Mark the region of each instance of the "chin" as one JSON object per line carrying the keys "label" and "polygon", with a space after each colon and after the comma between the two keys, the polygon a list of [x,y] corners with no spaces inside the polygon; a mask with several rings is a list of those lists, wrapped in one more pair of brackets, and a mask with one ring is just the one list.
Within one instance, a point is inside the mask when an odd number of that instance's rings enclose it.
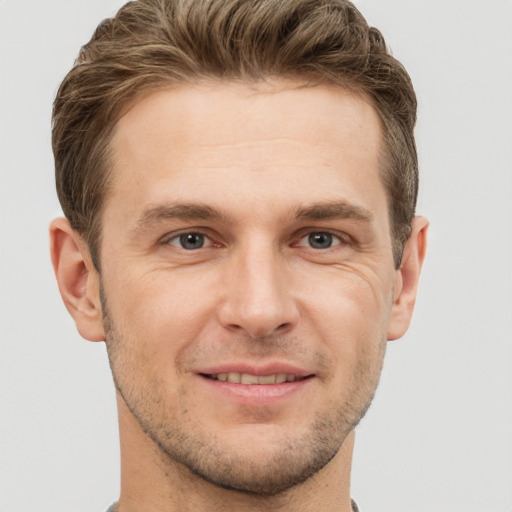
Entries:
{"label": "chin", "polygon": [[190,472],[203,480],[220,488],[257,496],[275,496],[281,494],[294,487],[301,484],[326,466],[336,454],[340,447],[309,447],[305,450],[303,446],[292,443],[283,443],[279,449],[261,449],[254,453],[246,453],[242,455],[235,453],[232,447],[222,453],[217,447],[211,452],[211,444],[208,449],[201,447],[191,458],[190,451],[183,461],[176,458],[176,453],[167,453],[168,456],[186,466]]}
{"label": "chin", "polygon": [[298,432],[290,432],[290,429],[261,428],[255,425],[247,425],[252,431],[245,437],[241,435],[235,439],[233,435],[220,437],[211,433],[207,435],[192,428],[144,428],[146,432],[158,446],[160,452],[171,466],[185,467],[189,472],[202,480],[220,488],[257,496],[277,496],[304,482],[323,469],[336,455],[346,437],[351,431],[358,418],[344,416],[340,418],[323,419]]}

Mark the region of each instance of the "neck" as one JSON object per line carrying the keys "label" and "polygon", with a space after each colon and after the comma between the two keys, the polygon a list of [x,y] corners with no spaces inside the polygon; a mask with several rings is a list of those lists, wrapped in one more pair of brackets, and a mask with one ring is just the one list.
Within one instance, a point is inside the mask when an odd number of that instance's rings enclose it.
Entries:
{"label": "neck", "polygon": [[121,449],[121,494],[116,512],[141,512],[148,509],[154,512],[219,512],[229,510],[251,512],[272,510],[278,512],[331,512],[335,510],[341,512],[351,512],[350,487],[350,474],[354,437],[354,432],[350,433],[335,456],[326,466],[304,482],[276,495],[270,496],[260,496],[221,488],[192,473],[181,464],[169,459],[143,430],[122,401],[118,399]]}

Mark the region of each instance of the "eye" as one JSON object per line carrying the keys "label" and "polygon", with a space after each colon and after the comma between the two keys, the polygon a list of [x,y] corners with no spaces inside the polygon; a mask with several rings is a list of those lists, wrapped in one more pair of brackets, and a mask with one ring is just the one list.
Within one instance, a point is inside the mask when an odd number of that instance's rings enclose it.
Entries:
{"label": "eye", "polygon": [[209,238],[205,235],[201,233],[193,232],[188,232],[173,237],[169,239],[167,243],[170,245],[184,249],[189,251],[196,250],[213,245]]}
{"label": "eye", "polygon": [[327,232],[313,232],[301,238],[297,245],[303,247],[310,247],[314,249],[328,249],[334,246],[340,245],[343,241],[339,237],[331,233]]}

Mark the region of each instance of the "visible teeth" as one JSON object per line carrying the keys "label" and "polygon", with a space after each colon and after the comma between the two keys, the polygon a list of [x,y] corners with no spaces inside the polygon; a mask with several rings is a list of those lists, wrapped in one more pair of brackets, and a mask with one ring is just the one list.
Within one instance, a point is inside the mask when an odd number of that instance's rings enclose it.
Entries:
{"label": "visible teeth", "polygon": [[243,384],[258,384],[258,377],[250,374],[242,374],[241,377],[240,382]]}
{"label": "visible teeth", "polygon": [[276,375],[270,375],[266,376],[259,376],[258,379],[258,383],[261,384],[272,384],[276,383]]}
{"label": "visible teeth", "polygon": [[293,382],[298,379],[295,375],[282,373],[260,376],[244,373],[233,372],[210,375],[213,379],[225,382],[246,384],[247,385],[254,385],[258,384],[262,385],[273,384],[279,384],[287,382]]}

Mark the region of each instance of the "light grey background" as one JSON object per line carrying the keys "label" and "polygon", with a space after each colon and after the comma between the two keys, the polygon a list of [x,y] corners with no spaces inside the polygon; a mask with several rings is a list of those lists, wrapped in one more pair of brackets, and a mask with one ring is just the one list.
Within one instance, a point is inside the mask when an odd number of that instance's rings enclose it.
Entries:
{"label": "light grey background", "polygon": [[[358,429],[353,476],[353,494],[364,512],[512,512],[512,0],[360,0],[357,4],[370,21],[382,30],[395,55],[405,64],[413,78],[420,102],[417,136],[421,164],[422,184],[419,211],[431,219],[430,244],[413,325],[404,339],[390,344],[381,386],[371,410]],[[60,301],[48,254],[47,228],[51,218],[60,214],[53,186],[53,165],[50,147],[50,109],[56,88],[98,22],[121,6],[121,0],[0,0],[0,210],[0,512],[102,512],[119,494],[118,446],[114,394],[103,345],[82,341]]]}

